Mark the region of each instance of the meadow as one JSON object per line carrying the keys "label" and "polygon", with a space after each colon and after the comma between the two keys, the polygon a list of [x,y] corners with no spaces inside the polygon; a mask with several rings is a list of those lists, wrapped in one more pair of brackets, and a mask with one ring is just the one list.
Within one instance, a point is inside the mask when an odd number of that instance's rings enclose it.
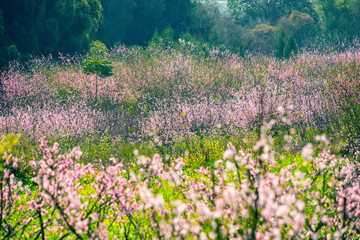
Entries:
{"label": "meadow", "polygon": [[[0,237],[4,239],[339,239],[358,239],[360,232],[360,190],[359,179],[360,141],[360,49],[358,45],[343,51],[305,51],[287,60],[280,60],[273,57],[247,54],[243,57],[221,48],[180,40],[176,44],[152,43],[147,48],[119,46],[102,53],[84,55],[34,58],[25,63],[12,62],[7,69],[1,72],[2,96],[0,118],[0,155],[4,157],[0,161]],[[112,73],[107,77],[84,73],[84,61],[90,57],[111,62]]]}

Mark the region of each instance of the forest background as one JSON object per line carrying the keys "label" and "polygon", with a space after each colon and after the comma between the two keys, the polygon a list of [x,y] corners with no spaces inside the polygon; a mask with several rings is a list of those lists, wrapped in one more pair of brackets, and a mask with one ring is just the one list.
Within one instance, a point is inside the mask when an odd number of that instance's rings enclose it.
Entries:
{"label": "forest background", "polygon": [[[195,40],[218,46],[222,45],[236,52],[243,54],[247,51],[271,54],[279,52],[279,44],[285,44],[288,38],[293,35],[299,47],[313,48],[331,44],[344,47],[360,34],[360,26],[357,22],[360,18],[360,0],[272,0],[268,1],[228,0],[226,11],[220,11],[216,1],[172,0],[19,0],[10,1],[3,0],[0,4],[0,65],[4,66],[11,60],[25,60],[32,56],[66,53],[83,53],[89,49],[89,44],[94,40],[100,40],[109,47],[121,44],[146,46],[153,37],[167,29],[168,40],[176,40],[180,38],[187,40]],[[280,48],[280,58],[282,53]]]}

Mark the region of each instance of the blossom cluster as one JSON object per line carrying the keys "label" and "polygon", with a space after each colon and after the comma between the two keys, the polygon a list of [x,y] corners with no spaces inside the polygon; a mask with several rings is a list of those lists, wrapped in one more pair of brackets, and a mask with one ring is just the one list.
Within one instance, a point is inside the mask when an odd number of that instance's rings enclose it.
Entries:
{"label": "blossom cluster", "polygon": [[137,154],[135,163],[127,166],[115,159],[111,159],[112,164],[102,168],[96,168],[91,164],[81,164],[81,151],[78,147],[66,154],[60,154],[58,143],[50,147],[43,138],[39,147],[43,153],[42,159],[36,159],[29,164],[34,170],[33,187],[24,184],[16,178],[16,170],[19,159],[6,153],[3,158],[4,171],[1,175],[0,213],[1,237],[5,239],[22,238],[53,237],[86,239],[225,239],[332,239],[357,238],[360,232],[360,184],[358,174],[360,165],[356,162],[338,158],[324,151],[312,158],[312,148],[308,144],[303,150],[303,157],[300,162],[282,165],[275,159],[276,154],[271,147],[271,139],[263,132],[261,138],[251,152],[242,150],[229,143],[222,159],[215,162],[214,166],[196,169],[189,169],[181,157],[166,165],[157,153],[151,159]]}
{"label": "blossom cluster", "polygon": [[102,112],[92,109],[83,102],[81,102],[65,105],[49,101],[51,102],[43,103],[40,107],[39,105],[22,107],[13,107],[7,110],[6,115],[0,115],[0,134],[15,133],[20,133],[32,139],[39,139],[43,136],[47,136],[49,137],[58,135],[67,136],[79,136],[95,132],[102,124],[105,120],[105,116]]}
{"label": "blossom cluster", "polygon": [[[340,127],[341,134],[349,140],[350,152],[355,153],[359,131],[358,125],[359,97],[359,73],[360,50],[351,48],[341,54],[337,52],[325,54],[310,52],[304,52],[295,59],[287,61],[279,61],[274,58],[248,55],[244,58],[230,52],[212,48],[208,55],[186,50],[185,45],[179,49],[171,48],[161,50],[154,48],[145,49],[120,47],[111,51],[108,56],[113,63],[114,74],[106,78],[98,78],[92,75],[85,75],[81,70],[80,60],[60,56],[61,62],[55,62],[50,58],[34,59],[25,65],[13,63],[1,73],[2,100],[0,112],[0,132],[33,132],[34,139],[50,134],[51,125],[60,132],[88,133],[88,128],[92,125],[101,132],[110,132],[125,138],[146,139],[150,132],[154,132],[164,141],[193,135],[198,130],[204,129],[212,134],[218,125],[224,126],[228,135],[235,134],[240,129],[250,129],[273,117],[278,114],[278,107],[284,108],[282,113],[287,115],[285,121],[290,122],[301,131],[310,128],[317,132]],[[67,112],[75,108],[79,115]],[[98,100],[94,101],[96,91]],[[346,136],[347,132],[355,136]],[[87,124],[80,119],[86,119]]]}

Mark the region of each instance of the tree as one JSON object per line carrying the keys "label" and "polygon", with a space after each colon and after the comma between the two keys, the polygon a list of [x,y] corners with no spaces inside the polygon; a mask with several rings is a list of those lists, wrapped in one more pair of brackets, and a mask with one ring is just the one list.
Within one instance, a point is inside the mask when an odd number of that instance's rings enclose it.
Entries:
{"label": "tree", "polygon": [[136,1],[132,0],[102,0],[103,12],[103,20],[100,25],[99,30],[97,34],[97,38],[99,39],[109,46],[116,44],[118,42],[124,42],[127,35],[128,25],[132,23],[135,17],[134,13],[136,6]]}
{"label": "tree", "polygon": [[[58,51],[69,52],[75,52],[87,49],[91,40],[95,38],[95,34],[99,26],[100,21],[102,18],[102,8],[100,0],[73,0],[72,13],[69,17],[73,17],[64,23],[63,19],[67,17],[64,11],[63,13],[62,11],[63,17],[60,22],[58,36],[59,34],[59,39],[57,47]],[[59,0],[57,1],[63,2],[63,0]]]}
{"label": "tree", "polygon": [[4,26],[9,44],[14,44],[22,54],[45,54],[61,52],[70,53],[83,50],[87,48],[98,27],[101,18],[102,10],[100,0],[13,0],[11,1],[0,1],[0,8],[3,12]]}
{"label": "tree", "polygon": [[227,0],[227,5],[231,15],[241,24],[244,25],[248,25],[252,22],[256,22],[261,21],[262,15],[261,6],[261,2],[258,0],[253,1],[247,0]]}
{"label": "tree", "polygon": [[130,44],[143,44],[149,41],[157,28],[161,32],[166,25],[165,23],[165,19],[161,18],[165,10],[166,6],[165,0],[135,0],[136,4],[136,8],[134,9],[134,13],[133,21],[127,25],[126,31],[126,35],[124,41],[125,43]]}
{"label": "tree", "polygon": [[163,17],[166,23],[165,27],[169,26],[174,30],[175,36],[176,37],[178,37],[187,30],[188,26],[193,22],[192,15],[197,5],[194,1],[190,0],[166,0],[165,10],[163,14]]}
{"label": "tree", "polygon": [[113,68],[110,61],[102,60],[103,59],[89,58],[91,59],[87,60],[84,62],[83,71],[86,74],[94,74],[96,75],[95,98],[95,102],[97,102],[98,82],[98,77],[104,78],[113,75],[112,68],[113,70]]}
{"label": "tree", "polygon": [[315,21],[309,14],[301,12],[295,11],[294,11],[288,16],[282,17],[278,24],[279,27],[284,30],[285,34],[288,35],[293,34],[295,38],[295,39],[300,46],[304,45],[305,42],[310,39],[313,39],[318,31]]}
{"label": "tree", "polygon": [[201,4],[197,4],[192,13],[191,22],[188,30],[191,35],[198,39],[202,41],[213,41],[211,42],[217,41],[218,36],[214,28],[216,24],[216,22],[220,20],[219,17],[219,11],[217,7],[212,3],[205,3]]}
{"label": "tree", "polygon": [[90,56],[90,59],[84,61],[83,72],[86,74],[94,74],[96,75],[95,98],[95,102],[97,102],[98,82],[98,77],[104,78],[113,75],[113,71],[112,73],[113,68],[110,61],[109,61],[102,59],[104,54],[108,51],[108,50],[105,44],[98,40],[94,41],[90,44],[90,48],[88,52],[88,56]]}
{"label": "tree", "polygon": [[161,32],[167,27],[171,27],[174,31],[174,36],[179,37],[184,31],[185,33],[192,20],[192,13],[196,5],[192,0],[108,0],[103,0],[104,13],[103,17],[104,19],[99,29],[98,38],[106,43],[111,45],[120,42],[128,44],[144,44],[150,41],[156,29]]}
{"label": "tree", "polygon": [[282,59],[284,56],[285,40],[285,32],[282,30],[281,30],[278,35],[278,41],[276,46],[276,50],[275,54],[277,58]]}
{"label": "tree", "polygon": [[281,0],[280,2],[281,6],[280,8],[282,13],[281,16],[287,16],[291,14],[295,11],[307,14],[313,19],[314,19],[315,24],[318,24],[319,20],[319,16],[317,10],[316,12],[315,6],[312,0]]}
{"label": "tree", "polygon": [[289,57],[291,56],[293,57],[297,55],[299,50],[298,47],[298,46],[294,37],[295,36],[291,34],[288,38],[286,44],[284,48],[284,57],[287,59],[291,58]]}
{"label": "tree", "polygon": [[359,23],[360,15],[360,0],[317,0],[321,14],[325,33],[330,34],[328,35],[336,36],[342,39],[347,38],[352,38],[360,36],[360,27]]}
{"label": "tree", "polygon": [[290,15],[294,10],[301,12],[308,13],[317,23],[318,15],[311,1],[309,0],[266,0],[268,1],[260,0],[228,0],[228,6],[230,13],[240,24],[245,25],[249,25],[252,27],[260,23],[266,23],[272,25],[276,25],[280,18],[286,16]]}
{"label": "tree", "polygon": [[259,24],[254,28],[247,32],[243,37],[243,41],[245,49],[249,50],[263,53],[267,54],[271,54],[273,52],[273,48],[276,44],[277,35],[279,30],[277,27],[274,27],[270,25],[264,24]]}
{"label": "tree", "polygon": [[241,55],[239,56],[244,56],[245,52],[244,47],[242,43],[241,39],[234,39],[232,42],[231,51],[235,53]]}
{"label": "tree", "polygon": [[89,49],[88,54],[90,57],[101,58],[108,52],[108,49],[104,43],[98,40],[94,41],[91,41],[93,42],[89,45]]}
{"label": "tree", "polygon": [[[6,34],[6,32],[4,20],[2,11],[0,8],[0,69],[6,65],[9,61],[9,60],[18,58],[20,55],[18,50],[16,46],[10,42]],[[0,81],[0,102],[1,100],[1,93],[2,89],[1,80]]]}

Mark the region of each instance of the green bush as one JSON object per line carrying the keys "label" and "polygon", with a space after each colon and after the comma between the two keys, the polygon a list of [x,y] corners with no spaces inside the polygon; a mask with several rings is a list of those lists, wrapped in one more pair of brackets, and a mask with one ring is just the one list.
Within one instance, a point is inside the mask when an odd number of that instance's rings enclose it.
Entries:
{"label": "green bush", "polygon": [[249,50],[269,54],[273,51],[273,46],[275,45],[276,41],[276,37],[279,31],[278,27],[270,26],[272,25],[263,24],[259,24],[253,29],[246,33],[243,38],[244,47]]}

